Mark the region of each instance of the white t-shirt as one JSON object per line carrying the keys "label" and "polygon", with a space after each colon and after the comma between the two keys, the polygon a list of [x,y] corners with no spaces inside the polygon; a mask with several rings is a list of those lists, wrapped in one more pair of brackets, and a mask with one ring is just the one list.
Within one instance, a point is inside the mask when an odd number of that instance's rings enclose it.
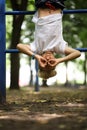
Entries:
{"label": "white t-shirt", "polygon": [[38,18],[38,13],[36,12],[32,20],[35,24],[35,36],[34,43],[33,41],[30,45],[32,51],[38,54],[42,54],[44,52],[48,51],[52,51],[56,53],[64,53],[65,47],[67,44],[66,40],[65,42],[62,35],[62,15],[64,14],[60,13],[54,14],[47,16]]}

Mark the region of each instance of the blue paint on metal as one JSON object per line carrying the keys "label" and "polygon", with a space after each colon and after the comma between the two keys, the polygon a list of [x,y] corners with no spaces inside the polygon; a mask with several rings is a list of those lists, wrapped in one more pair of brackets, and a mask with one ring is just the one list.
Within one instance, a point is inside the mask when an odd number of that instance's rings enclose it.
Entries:
{"label": "blue paint on metal", "polygon": [[87,48],[75,48],[81,52],[87,52]]}
{"label": "blue paint on metal", "polygon": [[36,78],[35,87],[35,91],[39,91],[39,86],[38,73],[38,65],[39,67],[38,62],[39,61],[35,60],[35,64],[36,74]]}
{"label": "blue paint on metal", "polygon": [[[6,10],[5,15],[26,15],[24,14],[28,15],[32,15],[36,12],[34,11],[7,11]],[[71,10],[63,10],[64,15],[65,14],[69,14],[80,13],[87,13],[87,9],[75,9]]]}
{"label": "blue paint on metal", "polygon": [[[17,49],[9,49],[4,52],[6,53],[19,53],[19,50]],[[87,52],[87,48],[75,48],[75,49],[80,51],[83,52]]]}
{"label": "blue paint on metal", "polygon": [[63,13],[65,14],[69,14],[82,13],[87,13],[87,9],[75,9],[71,10],[64,10]]}
{"label": "blue paint on metal", "polygon": [[19,53],[19,50],[17,49],[9,49],[4,52],[6,53]]}
{"label": "blue paint on metal", "polygon": [[36,12],[34,11],[7,11],[6,10],[5,15],[32,15]]}
{"label": "blue paint on metal", "polygon": [[5,8],[5,0],[0,0],[0,92],[4,100],[6,100],[6,76],[5,75],[6,71],[5,67],[6,69],[6,63],[5,65],[6,60],[5,53],[5,37],[6,33],[5,29],[6,31],[5,26],[5,14],[4,16]]}

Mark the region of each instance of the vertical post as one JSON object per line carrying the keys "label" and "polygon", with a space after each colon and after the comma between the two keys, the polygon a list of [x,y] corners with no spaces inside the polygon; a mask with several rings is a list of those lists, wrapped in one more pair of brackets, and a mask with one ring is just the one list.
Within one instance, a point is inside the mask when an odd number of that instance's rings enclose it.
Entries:
{"label": "vertical post", "polygon": [[5,0],[0,0],[0,103],[4,103],[6,100],[6,82],[5,78],[6,78],[5,73],[6,69],[5,71],[5,65],[6,67],[5,63],[6,63],[5,48],[5,31],[6,33],[5,28]]}
{"label": "vertical post", "polygon": [[38,63],[36,59],[35,64],[36,74],[36,78],[35,87],[35,91],[39,91],[39,87],[38,74]]}

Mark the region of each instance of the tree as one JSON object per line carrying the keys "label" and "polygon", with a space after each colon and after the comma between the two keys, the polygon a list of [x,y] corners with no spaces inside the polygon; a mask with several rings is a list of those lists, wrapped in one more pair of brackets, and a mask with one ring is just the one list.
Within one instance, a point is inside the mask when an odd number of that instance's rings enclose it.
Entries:
{"label": "tree", "polygon": [[[82,14],[82,18],[80,14],[79,13],[77,19],[78,17],[78,25],[77,23],[78,27],[78,35],[80,39],[81,43],[82,41],[82,46],[80,47],[85,48],[86,48],[87,44],[86,42],[87,38],[87,17],[86,16],[87,14]],[[87,52],[84,53],[85,58],[83,64],[84,78],[85,76],[83,84],[86,85],[87,83]],[[75,5],[77,9],[79,8],[86,9],[87,8],[86,4],[87,6],[87,2],[86,0],[84,5],[82,0],[79,0],[81,1],[77,0],[76,4],[77,3],[79,3]]]}
{"label": "tree", "polygon": [[[12,53],[10,57],[11,63],[11,76],[10,80],[11,78],[10,89],[19,89],[18,78],[19,80],[19,54],[18,53],[16,54]],[[17,42],[18,44],[20,40],[21,30],[21,26],[23,22],[24,18],[24,15],[14,15],[13,18],[13,23],[12,28],[13,26],[11,41],[11,46],[10,47],[11,49],[16,48]],[[29,0],[19,0],[21,1],[15,0],[10,0],[12,8],[14,11],[17,10],[21,11],[25,11],[27,7],[28,1]]]}
{"label": "tree", "polygon": [[[87,31],[86,26],[87,28],[87,21],[86,14],[82,13],[84,14],[81,14],[77,13],[79,14],[74,14],[64,15],[64,23],[63,21],[64,25],[64,36],[66,40],[67,38],[68,43],[74,48],[82,48],[86,47]],[[84,5],[82,0],[79,1],[79,0],[76,1],[74,0],[69,2],[67,1],[66,0],[67,9],[83,9],[87,8],[86,6],[87,2],[86,0]],[[83,68],[85,80],[84,78],[84,84],[86,84],[86,78],[87,80],[86,76],[87,66],[86,68],[87,64],[87,53],[83,54],[85,55],[85,60],[83,62],[83,67],[81,63],[80,65],[79,63],[79,67],[81,65]]]}

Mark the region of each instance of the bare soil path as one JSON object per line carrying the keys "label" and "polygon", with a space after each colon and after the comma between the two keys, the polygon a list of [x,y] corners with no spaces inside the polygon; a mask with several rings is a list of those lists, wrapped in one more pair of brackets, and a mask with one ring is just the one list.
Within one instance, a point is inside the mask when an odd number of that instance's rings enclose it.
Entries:
{"label": "bare soil path", "polygon": [[0,130],[87,130],[87,90],[86,88],[82,89],[77,89],[63,88],[55,87],[41,88],[40,92],[34,92],[34,88],[28,87],[24,87],[26,88],[23,88],[19,91],[11,91],[7,90],[7,102],[10,104],[4,105],[0,105]]}

